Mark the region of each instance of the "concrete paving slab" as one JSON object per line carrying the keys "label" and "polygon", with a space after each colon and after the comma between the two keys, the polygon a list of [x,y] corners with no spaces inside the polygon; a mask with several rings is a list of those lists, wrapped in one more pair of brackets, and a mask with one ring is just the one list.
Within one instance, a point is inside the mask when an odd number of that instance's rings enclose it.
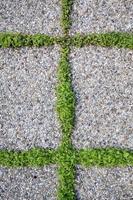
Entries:
{"label": "concrete paving slab", "polygon": [[14,169],[0,168],[0,199],[3,200],[45,200],[56,200],[57,192],[57,184],[56,167],[54,166],[47,166],[47,167],[36,169],[27,168],[19,169]]}
{"label": "concrete paving slab", "polygon": [[37,48],[6,49],[0,49],[0,60],[1,64],[0,75],[0,138],[0,148],[17,149],[25,150],[35,146],[40,147],[48,148],[53,148],[57,147],[60,141],[60,130],[55,110],[56,97],[55,94],[55,86],[57,81],[56,76],[56,72],[58,64],[59,56],[59,48],[57,47]]}
{"label": "concrete paving slab", "polygon": [[124,168],[114,168],[108,169],[104,168],[104,169],[97,168],[85,169],[87,168],[82,168],[78,166],[77,169],[76,189],[77,197],[78,200],[105,200],[132,200],[133,198],[133,189],[132,191],[133,185],[133,169],[132,167]]}
{"label": "concrete paving slab", "polygon": [[83,33],[87,34],[88,33],[99,32],[97,33],[104,32],[120,31],[125,32],[132,32],[133,30],[133,1],[131,0],[120,0],[122,1],[116,0],[107,0],[109,1],[103,0],[75,0],[74,3],[72,15],[71,14],[72,20],[72,25],[70,33],[74,34],[78,32],[82,34]]}
{"label": "concrete paving slab", "polygon": [[36,33],[43,33],[51,35],[57,35],[61,34],[60,19],[60,13],[61,7],[59,4],[59,0],[37,0],[39,1],[33,0],[2,0],[0,3],[0,8],[1,12],[0,17],[0,24],[1,24],[0,28],[0,32],[10,31],[15,32],[19,32],[31,34]]}
{"label": "concrete paving slab", "polygon": [[128,148],[133,149],[133,113],[132,109],[133,95],[132,85],[133,87],[133,51],[125,49],[110,48],[106,48],[90,46],[91,47],[87,47],[79,49],[72,49],[70,57],[72,69],[73,79],[73,86],[76,93],[77,98],[76,119],[76,123],[74,132],[72,137],[74,146],[77,148],[98,147],[115,147]]}

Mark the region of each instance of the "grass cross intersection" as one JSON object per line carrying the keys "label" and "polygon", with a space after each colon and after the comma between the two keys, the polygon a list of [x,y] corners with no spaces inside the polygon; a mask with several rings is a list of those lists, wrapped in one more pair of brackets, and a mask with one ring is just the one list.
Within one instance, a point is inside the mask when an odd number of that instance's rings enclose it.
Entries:
{"label": "grass cross intersection", "polygon": [[69,62],[69,55],[71,46],[81,47],[87,45],[97,45],[105,47],[111,47],[126,48],[133,49],[133,34],[125,33],[116,33],[92,34],[81,36],[83,35],[78,34],[74,36],[69,36],[69,29],[71,25],[70,15],[72,8],[73,0],[61,0],[62,11],[61,22],[62,27],[64,35],[61,37],[54,37],[42,34],[26,35],[18,33],[0,33],[0,48],[7,48],[11,47],[16,48],[26,46],[33,46],[37,47],[44,46],[50,46],[56,44],[61,45],[61,54],[57,74],[58,83],[56,88],[57,102],[56,109],[61,126],[62,133],[62,137],[60,146],[55,150],[39,148],[33,148],[27,151],[18,151],[0,150],[0,165],[8,167],[41,167],[45,165],[56,164],[58,165],[59,184],[58,191],[57,195],[59,200],[72,200],[76,199],[76,196],[74,188],[75,182],[75,166],[78,164],[83,165],[87,167],[95,166],[102,167],[129,166],[133,166],[133,152],[129,150],[124,149],[110,148],[94,148],[77,150],[72,146],[71,136],[74,128],[76,100],[71,81],[71,68]]}

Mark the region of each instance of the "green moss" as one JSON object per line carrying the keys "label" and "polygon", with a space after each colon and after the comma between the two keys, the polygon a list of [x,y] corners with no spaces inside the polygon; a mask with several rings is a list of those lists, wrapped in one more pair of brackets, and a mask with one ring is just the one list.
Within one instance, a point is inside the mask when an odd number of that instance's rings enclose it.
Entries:
{"label": "green moss", "polygon": [[78,151],[76,156],[77,160],[76,162],[87,167],[93,166],[104,167],[122,167],[133,166],[133,151],[129,150],[118,149],[114,148],[104,148],[106,149],[98,148],[100,149],[96,148],[98,149],[83,149]]}
{"label": "green moss", "polygon": [[114,32],[110,33],[95,34],[83,35],[78,34],[70,38],[70,41],[71,45],[78,47],[81,47],[91,45],[107,47],[111,47],[126,48],[133,49],[133,34],[131,33],[127,33]]}
{"label": "green moss", "polygon": [[61,8],[62,6],[61,13],[62,11],[61,16],[61,24],[63,31],[65,35],[68,35],[70,27],[72,23],[70,17],[71,12],[73,3],[73,0],[61,0]]}
{"label": "green moss", "polygon": [[34,148],[27,151],[17,151],[1,150],[0,153],[0,166],[11,167],[38,167],[51,164],[55,164],[57,161],[57,159],[58,155],[56,151],[52,150],[38,148]]}

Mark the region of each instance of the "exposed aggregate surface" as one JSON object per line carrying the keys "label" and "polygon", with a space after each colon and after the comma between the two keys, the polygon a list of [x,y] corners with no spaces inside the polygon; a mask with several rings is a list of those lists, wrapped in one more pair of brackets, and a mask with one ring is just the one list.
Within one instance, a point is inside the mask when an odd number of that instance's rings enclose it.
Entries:
{"label": "exposed aggregate surface", "polygon": [[81,33],[85,34],[97,32],[97,33],[104,32],[110,32],[114,31],[123,32],[132,32],[133,30],[133,1],[131,0],[119,0],[121,1],[115,0],[86,0],[75,0],[74,3],[73,10],[71,15],[72,19],[72,26],[70,32],[72,35],[76,33]]}
{"label": "exposed aggregate surface", "polygon": [[[76,122],[74,132],[72,136],[73,143],[76,148],[101,147],[113,146],[116,147],[133,149],[133,112],[132,108],[133,96],[133,51],[122,49],[95,47],[86,47],[79,49],[73,48],[71,52],[70,59],[72,70],[73,85],[77,100],[76,115]],[[57,148],[60,142],[60,131],[55,109],[55,101],[56,103],[55,91],[57,67],[59,58],[59,47],[44,47],[40,48],[0,49],[0,56],[0,149],[17,149],[25,150],[35,146],[47,148]],[[33,0],[0,0],[0,7],[1,12],[0,21],[0,32],[11,31],[9,32],[34,33],[42,33],[50,35],[61,35],[62,33],[60,25],[61,7],[59,0],[41,0],[37,1]],[[133,4],[132,0],[100,0],[74,0],[72,15],[72,26],[70,32],[71,36],[78,32],[85,34],[117,31],[128,32],[133,32]],[[53,200],[57,199],[56,191],[57,187],[56,167],[48,166],[48,167],[32,169],[31,168],[15,169],[0,168],[0,200]],[[76,189],[77,199],[82,200],[133,200],[133,167],[123,168],[99,169],[94,167],[90,169],[86,169],[78,166],[76,177]]]}
{"label": "exposed aggregate surface", "polygon": [[58,35],[62,33],[60,25],[60,7],[59,0],[37,0],[39,1],[33,0],[1,0],[0,3],[0,8],[1,12],[0,17],[0,32],[5,31],[16,32],[29,33],[27,34],[38,33],[42,33],[52,35]]}
{"label": "exposed aggregate surface", "polygon": [[55,86],[57,81],[56,74],[59,56],[58,47],[52,47],[46,48],[23,48],[15,50],[11,49],[1,49],[0,52],[1,67],[0,74],[0,91],[1,89],[0,98],[0,148],[14,149],[25,150],[37,146],[46,148],[48,147],[52,148],[56,148],[60,141],[60,133],[59,126],[55,111],[56,96],[55,95]]}
{"label": "exposed aggregate surface", "polygon": [[30,200],[45,200],[43,199],[50,200],[56,200],[57,186],[56,166],[48,166],[46,167],[33,169],[31,168],[12,169],[2,168],[0,170],[0,199],[3,200]]}
{"label": "exposed aggregate surface", "polygon": [[133,116],[132,107],[133,93],[132,89],[133,79],[133,52],[129,50],[123,49],[109,48],[95,47],[92,46],[79,49],[73,49],[70,57],[71,61],[72,70],[73,78],[73,87],[76,93],[77,100],[76,117],[76,123],[74,132],[72,137],[74,145],[78,148],[97,147],[105,147],[109,146],[112,147],[129,148],[133,149]]}
{"label": "exposed aggregate surface", "polygon": [[132,192],[133,184],[133,169],[132,167],[124,168],[118,168],[105,169],[107,168],[102,169],[98,168],[94,168],[86,169],[78,166],[77,169],[76,189],[78,200],[128,200],[132,200],[133,198],[133,190]]}

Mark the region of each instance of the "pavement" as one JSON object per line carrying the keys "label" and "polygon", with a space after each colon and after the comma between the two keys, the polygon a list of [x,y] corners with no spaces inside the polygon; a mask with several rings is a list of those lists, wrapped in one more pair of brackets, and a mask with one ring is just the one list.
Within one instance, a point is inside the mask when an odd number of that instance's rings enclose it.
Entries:
{"label": "pavement", "polygon": [[1,168],[0,173],[1,181],[0,195],[0,199],[4,200],[8,199],[9,200],[30,200],[43,200],[45,199],[56,200],[57,186],[57,178],[56,174],[57,168],[56,166],[47,166],[47,167],[35,169],[30,168],[14,169]]}
{"label": "pavement", "polygon": [[[120,147],[133,149],[133,125],[132,121],[133,117],[132,105],[133,95],[132,87],[133,83],[133,51],[125,49],[94,47],[90,46],[79,49],[71,48],[70,61],[72,69],[72,81],[77,100],[75,129],[72,138],[73,144],[76,148],[101,147]],[[59,125],[55,111],[55,104],[56,100],[55,91],[55,86],[57,82],[56,71],[59,60],[59,46],[52,47],[31,48],[9,49],[0,49],[0,63],[1,61],[0,74],[0,149],[6,149],[25,150],[35,146],[45,148],[49,147],[54,149],[58,147],[61,139],[61,134]],[[43,33],[51,35],[62,35],[62,31],[60,25],[60,5],[59,0],[37,0],[22,1],[16,0],[0,0],[0,8],[1,12],[0,25],[0,32],[9,31],[27,33]],[[133,5],[132,0],[110,0],[106,1],[90,0],[75,0],[71,16],[73,23],[69,35],[73,35],[78,32],[85,34],[93,32],[105,32],[112,31],[133,32]],[[17,169],[0,168],[0,200],[52,200],[57,199],[56,194],[58,183],[58,179],[56,170],[57,166],[51,166],[53,165],[42,168],[34,169],[29,168]],[[78,200],[133,200],[133,167],[104,169],[94,168],[88,169],[77,165],[76,191]]]}
{"label": "pavement", "polygon": [[1,22],[0,31],[9,31],[26,33],[30,34],[35,33],[42,33],[52,35],[58,35],[62,33],[60,25],[60,11],[59,0],[44,0],[46,1],[41,0],[37,1],[33,0],[12,0],[14,1],[8,0],[1,0],[0,2],[1,18]]}
{"label": "pavement", "polygon": [[22,150],[26,150],[35,146],[37,147],[52,148],[57,148],[59,144],[60,140],[60,133],[59,124],[56,116],[55,109],[56,95],[55,97],[56,74],[59,57],[59,47],[50,47],[46,48],[45,47],[41,48],[32,48],[10,49],[0,49],[0,58],[2,66],[0,78],[1,98],[0,104],[1,116],[1,132],[0,149],[5,148]]}
{"label": "pavement", "polygon": [[79,166],[77,168],[76,191],[77,193],[77,199],[81,200],[106,200],[104,199],[111,200],[127,200],[125,199],[132,200],[133,198],[133,194],[132,190],[133,182],[133,177],[132,168],[128,167],[129,168],[117,168],[105,169],[107,168],[102,169],[93,167],[93,168],[88,169],[82,168]]}
{"label": "pavement", "polygon": [[71,15],[72,21],[72,25],[70,33],[73,35],[74,34],[78,32],[84,34],[97,32],[98,33],[109,32],[113,31],[124,32],[132,32],[133,30],[133,11],[132,0],[119,0],[121,1],[115,0],[107,0],[109,1],[103,0],[74,0],[74,2],[73,11]]}
{"label": "pavement", "polygon": [[101,147],[115,147],[128,148],[133,149],[133,132],[132,121],[133,117],[132,106],[133,93],[132,95],[133,71],[133,51],[125,49],[94,47],[91,46],[78,49],[72,49],[70,57],[71,61],[72,70],[73,78],[73,87],[77,95],[76,122],[75,129],[73,133],[73,142],[76,148]]}

